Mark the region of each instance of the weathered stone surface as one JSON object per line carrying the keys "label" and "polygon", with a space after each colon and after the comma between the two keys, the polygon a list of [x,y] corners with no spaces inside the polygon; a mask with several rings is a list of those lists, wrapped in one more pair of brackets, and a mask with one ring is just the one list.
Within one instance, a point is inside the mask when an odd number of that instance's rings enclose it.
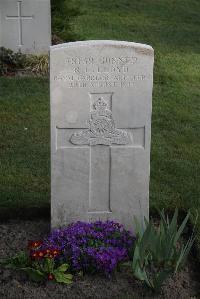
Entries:
{"label": "weathered stone surface", "polygon": [[26,53],[31,53],[35,54],[44,53],[48,52],[51,44],[51,19],[50,4],[50,0],[0,0],[0,46],[6,47],[11,49],[16,52],[20,50],[21,52]]}
{"label": "weathered stone surface", "polygon": [[150,161],[151,120],[152,98],[153,68],[153,49],[149,46],[130,42],[110,41],[86,41],[59,45],[51,47],[51,61],[50,65],[51,77],[51,149],[52,179],[51,183],[52,193],[51,203],[52,213],[52,227],[62,226],[77,220],[114,219],[122,223],[129,229],[133,229],[133,217],[136,216],[142,220],[144,216],[148,217],[149,209],[149,183]]}

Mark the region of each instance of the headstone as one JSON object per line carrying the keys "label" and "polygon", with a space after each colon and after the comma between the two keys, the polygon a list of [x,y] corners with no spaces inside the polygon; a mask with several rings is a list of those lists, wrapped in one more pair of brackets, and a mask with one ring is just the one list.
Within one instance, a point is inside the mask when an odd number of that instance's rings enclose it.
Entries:
{"label": "headstone", "polygon": [[37,54],[49,52],[48,51],[51,44],[51,23],[50,0],[0,0],[0,46],[11,49],[16,52],[20,51],[23,53],[28,53]]}
{"label": "headstone", "polygon": [[153,50],[150,46],[131,42],[113,41],[86,41],[58,45],[51,47],[50,56],[51,90],[51,179],[52,196],[51,200],[52,218],[52,227],[59,227],[78,220],[87,221],[113,219],[122,223],[129,229],[133,229],[133,219],[135,215],[141,221],[145,215],[148,219],[149,207],[149,187],[152,95],[153,71],[153,63],[154,57]]}

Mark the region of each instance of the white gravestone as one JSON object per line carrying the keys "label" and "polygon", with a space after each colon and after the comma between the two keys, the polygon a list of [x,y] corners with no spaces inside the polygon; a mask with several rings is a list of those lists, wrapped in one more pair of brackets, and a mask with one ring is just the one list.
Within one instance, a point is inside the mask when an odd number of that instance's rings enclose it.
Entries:
{"label": "white gravestone", "polygon": [[133,216],[142,220],[144,216],[148,218],[149,208],[149,187],[152,95],[154,50],[149,46],[130,42],[112,41],[85,41],[58,45],[51,47],[50,56],[51,91],[51,193],[52,227],[59,227],[78,220],[91,221],[98,219],[113,219],[122,223],[129,229],[133,229]]}
{"label": "white gravestone", "polygon": [[50,4],[50,0],[0,0],[0,46],[11,49],[16,52],[20,51],[23,53],[28,53],[37,54],[44,53],[48,52],[51,44],[51,19]]}

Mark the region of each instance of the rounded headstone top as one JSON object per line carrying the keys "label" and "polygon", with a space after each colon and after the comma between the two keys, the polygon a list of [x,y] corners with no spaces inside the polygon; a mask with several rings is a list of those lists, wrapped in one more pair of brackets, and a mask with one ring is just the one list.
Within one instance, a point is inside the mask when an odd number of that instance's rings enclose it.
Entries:
{"label": "rounded headstone top", "polygon": [[66,43],[55,45],[50,47],[51,49],[51,51],[63,48],[78,47],[97,47],[112,46],[124,48],[129,47],[136,49],[139,51],[141,50],[141,54],[146,54],[153,55],[154,49],[149,45],[138,43],[125,41],[109,40],[89,40],[87,41],[79,41]]}

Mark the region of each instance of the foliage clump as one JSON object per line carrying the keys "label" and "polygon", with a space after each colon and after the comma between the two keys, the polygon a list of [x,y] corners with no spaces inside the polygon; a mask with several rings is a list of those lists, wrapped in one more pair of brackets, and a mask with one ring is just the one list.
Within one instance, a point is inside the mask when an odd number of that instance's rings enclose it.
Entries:
{"label": "foliage clump", "polygon": [[188,254],[195,240],[194,234],[189,238],[186,244],[183,244],[180,239],[189,217],[189,212],[179,227],[177,222],[178,212],[177,208],[170,223],[168,216],[165,216],[164,211],[160,212],[161,219],[159,225],[156,227],[152,220],[150,221],[145,220],[145,224],[143,228],[136,220],[136,239],[132,264],[133,275],[138,279],[145,282],[147,286],[156,291],[159,291],[162,285],[167,278],[181,269],[184,265]]}
{"label": "foliage clump", "polygon": [[105,221],[107,222],[97,221],[93,223],[79,222],[73,223],[66,227],[59,229],[53,230],[49,236],[43,240],[35,241],[29,241],[27,251],[20,252],[15,256],[2,262],[0,262],[10,267],[25,272],[31,280],[37,281],[54,280],[61,283],[71,283],[72,279],[72,273],[98,272],[106,274],[108,277],[116,269],[120,262],[127,261],[130,257],[131,251],[133,247],[135,239],[133,235],[128,231],[126,231],[122,225],[113,221]]}
{"label": "foliage clump", "polygon": [[159,291],[167,278],[178,271],[184,266],[186,259],[195,239],[194,232],[185,244],[181,241],[181,237],[189,217],[189,212],[178,228],[178,210],[176,210],[171,222],[162,210],[160,214],[161,218],[159,224],[155,225],[152,220],[149,223],[145,218],[143,226],[136,219],[136,238],[120,224],[114,221],[97,221],[90,223],[80,221],[71,224],[66,227],[54,230],[44,239],[40,241],[29,241],[27,251],[21,252],[14,257],[5,261],[5,264],[13,268],[27,273],[31,280],[40,281],[47,279],[63,283],[72,283],[72,274],[97,273],[102,273],[109,277],[116,270],[120,264],[132,266],[132,271],[135,278],[141,280],[150,288],[155,291]]}
{"label": "foliage clump", "polygon": [[27,55],[26,58],[26,62],[25,69],[36,75],[38,75],[47,76],[49,72],[49,56],[46,54],[41,54],[39,55]]}
{"label": "foliage clump", "polygon": [[29,54],[24,54],[20,52],[15,53],[11,49],[7,49],[3,47],[0,47],[0,76],[14,76],[15,74],[20,72],[24,74],[30,74],[34,75],[47,76],[49,71],[49,56],[46,54],[37,55]]}
{"label": "foliage clump", "polygon": [[4,48],[5,47],[0,47],[0,75],[4,75],[12,73],[14,73],[16,70],[24,68],[24,67],[26,63],[26,55],[19,52],[18,53],[14,53],[12,50]]}
{"label": "foliage clump", "polygon": [[102,272],[109,275],[114,271],[119,263],[128,259],[129,259],[134,243],[135,239],[129,231],[125,230],[123,226],[117,222],[111,221],[101,222],[103,221],[97,221],[93,223],[77,222],[72,224],[65,228],[54,230],[45,242],[48,247],[51,248],[57,247],[60,251],[64,260],[66,257],[74,271],[93,272]]}
{"label": "foliage clump", "polygon": [[46,248],[44,249],[43,245],[43,241],[40,240],[36,241],[29,241],[27,251],[21,251],[15,256],[2,262],[12,269],[21,271],[27,274],[30,280],[38,282],[48,280],[54,280],[60,283],[71,284],[73,276],[69,271],[69,266],[67,262],[60,262],[59,259],[60,251],[56,247],[52,248]]}

